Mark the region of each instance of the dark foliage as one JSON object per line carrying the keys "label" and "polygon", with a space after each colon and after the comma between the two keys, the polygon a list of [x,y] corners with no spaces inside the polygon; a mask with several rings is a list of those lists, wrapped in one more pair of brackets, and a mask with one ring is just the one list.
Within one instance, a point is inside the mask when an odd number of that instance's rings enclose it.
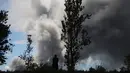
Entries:
{"label": "dark foliage", "polygon": [[97,66],[96,69],[97,72],[106,72],[106,69],[105,68],[101,66]]}
{"label": "dark foliage", "polygon": [[126,56],[125,55],[125,59],[124,62],[126,66],[127,70],[129,70],[130,72],[130,54]]}
{"label": "dark foliage", "polygon": [[7,54],[5,53],[12,52],[12,46],[13,46],[9,41],[11,40],[9,39],[8,38],[11,33],[10,29],[10,25],[7,25],[8,15],[7,13],[9,12],[1,10],[0,13],[0,65],[2,65],[6,63],[7,56],[6,58],[5,54]]}
{"label": "dark foliage", "polygon": [[70,71],[74,71],[76,63],[77,63],[80,56],[80,50],[84,49],[82,47],[90,44],[90,37],[88,37],[88,35],[87,30],[83,29],[82,24],[85,20],[87,17],[89,20],[90,16],[90,15],[87,14],[87,15],[81,13],[81,11],[85,8],[82,5],[82,0],[65,0],[65,11],[66,15],[64,16],[64,20],[62,22],[62,28],[61,41],[62,39],[65,43],[66,52],[65,57],[65,65],[66,65],[68,70]]}
{"label": "dark foliage", "polygon": [[120,71],[123,72],[127,71],[127,68],[123,66],[123,67],[120,68]]}
{"label": "dark foliage", "polygon": [[106,68],[104,68],[100,66],[99,65],[96,69],[92,68],[89,69],[91,70],[92,69],[92,71],[77,71],[76,70],[72,72],[69,72],[65,70],[56,70],[49,66],[45,65],[41,67],[34,70],[29,71],[25,70],[27,71],[0,71],[0,73],[130,73],[130,71],[119,71],[115,70],[109,71],[103,70]]}

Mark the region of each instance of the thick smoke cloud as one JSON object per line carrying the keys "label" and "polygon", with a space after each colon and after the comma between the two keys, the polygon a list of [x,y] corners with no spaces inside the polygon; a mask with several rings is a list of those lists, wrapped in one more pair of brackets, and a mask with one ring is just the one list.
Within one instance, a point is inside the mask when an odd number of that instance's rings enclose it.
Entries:
{"label": "thick smoke cloud", "polygon": [[[129,31],[130,27],[129,23],[130,23],[129,19],[130,19],[129,15],[130,15],[129,5],[130,1],[128,0],[84,0],[83,4],[85,5],[85,10],[82,12],[92,14],[92,15],[91,19],[87,19],[83,24],[84,28],[89,30],[88,31],[91,38],[92,42],[89,46],[85,47],[81,54],[81,62],[80,62],[78,67],[76,68],[80,68],[83,69],[92,66],[91,64],[96,65],[102,65],[107,68],[110,69],[114,68],[118,68],[123,64],[123,60],[124,56],[128,54],[130,50],[129,49],[129,43],[130,41],[129,36],[130,38]],[[12,0],[12,2],[10,10],[10,23],[14,25],[11,26],[16,27],[22,31],[28,33],[32,35],[33,35],[33,39],[36,44],[37,48],[37,55],[36,59],[38,63],[47,61],[54,54],[58,54],[62,59],[63,46],[61,40],[60,42],[61,25],[60,21],[63,19],[64,11],[64,0]]]}
{"label": "thick smoke cloud", "polygon": [[[42,63],[44,63],[48,61],[54,54],[56,54],[61,58],[61,62],[63,60],[62,49],[63,51],[63,46],[61,41],[60,40],[61,25],[60,23],[62,16],[63,18],[63,14],[64,6],[63,8],[64,2],[65,1],[57,0],[24,0],[21,1],[16,0],[12,1],[12,6],[10,10],[10,19],[13,19],[9,21],[13,24],[15,25],[12,25],[12,29],[14,27],[18,27],[19,31],[22,31],[32,35],[32,38],[35,44],[37,52],[36,58],[35,58],[38,63],[44,62]],[[22,26],[22,28],[20,24],[24,24]],[[20,16],[17,16],[17,14],[19,15],[20,13]],[[14,18],[14,16],[16,16],[15,19]],[[18,20],[18,22],[15,21],[16,20]],[[14,21],[17,23],[13,23]],[[17,26],[18,25],[20,26]]]}
{"label": "thick smoke cloud", "polygon": [[[117,68],[121,66],[123,64],[124,56],[128,55],[129,52],[130,54],[130,47],[129,45],[130,41],[129,36],[130,38],[129,32],[130,27],[129,14],[130,16],[129,5],[130,1],[128,0],[94,0],[87,0],[85,13],[92,13],[93,15],[90,20],[88,20],[83,24],[85,25],[89,25],[85,28],[89,28],[88,29],[90,36],[92,36],[92,42],[90,46],[84,50],[83,58],[86,58],[87,56],[91,56],[96,59],[96,58],[100,60],[101,60],[102,64],[106,67],[110,69],[113,68]],[[102,56],[106,56],[107,57],[102,57]]]}
{"label": "thick smoke cloud", "polygon": [[20,70],[21,71],[25,70],[25,64],[24,60],[20,59],[19,57],[15,57],[9,66],[8,68],[7,66],[7,70],[15,71],[19,70],[18,71]]}

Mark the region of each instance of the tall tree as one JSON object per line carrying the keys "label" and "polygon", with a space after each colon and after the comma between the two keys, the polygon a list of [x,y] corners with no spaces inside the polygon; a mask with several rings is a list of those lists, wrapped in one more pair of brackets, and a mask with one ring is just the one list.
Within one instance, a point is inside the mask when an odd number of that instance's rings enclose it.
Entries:
{"label": "tall tree", "polygon": [[31,47],[32,42],[31,35],[28,35],[27,38],[27,48],[24,52],[23,55],[18,56],[25,61],[26,68],[27,70],[31,70],[33,65],[33,57],[31,53],[33,49],[32,45]]}
{"label": "tall tree", "polygon": [[64,45],[66,49],[65,58],[65,64],[67,67],[68,71],[74,71],[76,63],[77,63],[80,56],[80,50],[84,49],[83,48],[83,46],[88,45],[89,45],[91,41],[90,42],[90,37],[88,37],[88,35],[87,30],[83,29],[82,25],[82,21],[83,23],[87,17],[89,19],[91,15],[87,14],[86,15],[81,13],[81,12],[84,8],[84,6],[82,6],[82,0],[65,0],[65,13],[66,13],[64,17],[64,20],[60,22],[62,22],[62,28],[61,41],[62,39],[65,43],[65,45]]}
{"label": "tall tree", "polygon": [[130,54],[126,56],[125,57],[124,63],[126,66],[127,70],[129,70],[130,72]]}
{"label": "tall tree", "polygon": [[12,50],[12,46],[13,46],[9,41],[11,40],[8,38],[11,33],[10,29],[10,25],[7,24],[8,16],[7,12],[8,13],[9,12],[2,10],[0,12],[0,65],[2,65],[6,63],[7,56],[6,58],[5,54],[8,52],[11,52]]}

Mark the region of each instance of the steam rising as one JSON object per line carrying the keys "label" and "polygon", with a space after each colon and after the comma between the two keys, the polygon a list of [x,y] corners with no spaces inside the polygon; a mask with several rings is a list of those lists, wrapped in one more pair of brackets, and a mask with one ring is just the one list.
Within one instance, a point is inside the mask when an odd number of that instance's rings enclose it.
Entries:
{"label": "steam rising", "polygon": [[[129,5],[130,1],[128,0],[83,0],[83,4],[85,5],[85,10],[82,12],[87,13],[91,13],[92,15],[91,19],[85,21],[83,25],[88,31],[90,36],[92,36],[92,42],[89,46],[85,47],[81,54],[81,62],[79,62],[78,69],[86,69],[90,67],[91,66],[89,61],[91,60],[91,64],[94,63],[93,66],[98,65],[102,65],[107,68],[109,69],[116,68],[120,67],[123,62],[123,57],[128,54],[130,50],[129,49],[130,38],[129,32],[130,34],[130,24],[129,26],[130,20],[129,22],[130,16]],[[16,31],[20,31],[28,33],[32,35],[33,36],[33,40],[37,47],[37,55],[36,59],[38,63],[45,62],[49,60],[52,55],[57,54],[61,59],[62,61],[63,44],[60,40],[61,29],[61,25],[60,21],[63,19],[64,11],[64,0],[12,0],[11,2],[10,15],[10,22],[12,25],[13,23],[12,28],[17,27]]]}

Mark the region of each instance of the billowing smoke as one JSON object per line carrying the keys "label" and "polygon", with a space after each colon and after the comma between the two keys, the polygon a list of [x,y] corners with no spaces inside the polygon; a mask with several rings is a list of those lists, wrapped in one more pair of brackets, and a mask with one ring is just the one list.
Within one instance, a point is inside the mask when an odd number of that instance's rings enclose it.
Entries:
{"label": "billowing smoke", "polygon": [[[13,0],[11,5],[10,12],[10,19],[12,20],[9,20],[11,24],[15,24],[11,26],[13,27],[11,28],[18,27],[16,30],[18,31],[22,31],[28,33],[26,34],[31,34],[36,47],[37,53],[35,57],[36,62],[39,63],[43,62],[44,63],[48,61],[55,54],[57,54],[61,60],[61,61],[63,60],[63,56],[62,52],[63,48],[62,42],[60,40],[61,25],[60,22],[63,17],[64,5],[64,1],[60,0],[27,0]],[[18,20],[18,22],[15,21]]]}
{"label": "billowing smoke", "polygon": [[[16,15],[12,13],[16,13],[21,16],[16,16],[16,18],[20,20],[15,26],[21,24],[22,24],[23,28],[22,26],[21,30],[26,32],[27,33],[32,35],[34,37],[32,37],[36,44],[38,53],[37,54],[37,58],[36,58],[38,62],[44,61],[44,62],[48,60],[49,58],[55,54],[58,54],[61,58],[62,56],[61,52],[62,50],[62,46],[60,40],[60,27],[61,29],[60,21],[61,17],[62,19],[63,9],[64,9],[62,5],[62,1],[58,0],[45,0],[47,1],[41,0],[24,0],[20,1],[16,0],[13,0],[12,3],[11,12],[10,10],[11,15]],[[25,24],[23,23],[24,21],[25,23]],[[13,19],[12,17],[11,19]],[[27,5],[29,6],[26,6]],[[13,7],[14,6],[16,7]],[[22,8],[19,8],[20,7]],[[15,10],[16,9],[18,10]]]}
{"label": "billowing smoke", "polygon": [[[89,46],[85,47],[81,54],[81,62],[80,62],[78,67],[76,68],[84,69],[89,67],[93,65],[102,65],[107,68],[110,69],[115,68],[119,68],[123,62],[123,57],[129,53],[129,44],[130,40],[129,37],[130,37],[129,33],[130,25],[129,27],[130,20],[129,22],[130,16],[129,18],[130,13],[129,6],[130,1],[128,0],[84,0],[83,4],[85,5],[85,10],[82,12],[92,14],[92,15],[91,19],[85,21],[83,25],[88,31],[91,38],[92,43]],[[12,0],[11,2],[10,15],[10,23],[12,24],[12,28],[17,26],[17,30],[25,32],[30,34],[33,36],[33,40],[37,47],[37,55],[36,59],[38,63],[48,61],[52,55],[57,54],[62,60],[63,45],[61,41],[60,40],[61,29],[61,25],[60,21],[63,19],[64,11],[64,0]]]}
{"label": "billowing smoke", "polygon": [[91,38],[92,42],[91,45],[90,45],[85,49],[84,50],[82,54],[83,55],[82,58],[85,59],[85,58],[90,56],[95,60],[99,60],[101,61],[101,65],[103,65],[107,68],[110,69],[114,68],[118,68],[123,64],[124,56],[128,55],[129,52],[130,54],[130,47],[129,45],[130,41],[129,37],[130,37],[129,33],[130,25],[129,17],[130,13],[129,6],[130,1],[128,0],[93,0],[87,0],[86,5],[85,3],[86,8],[85,13],[92,13],[92,15],[91,19],[86,21],[84,24],[85,26],[88,25],[86,28],[87,28],[90,35],[92,39]]}
{"label": "billowing smoke", "polygon": [[7,66],[7,70],[15,71],[19,70],[17,71],[21,71],[25,70],[25,64],[24,60],[20,59],[19,57],[15,57],[9,66],[8,68]]}

